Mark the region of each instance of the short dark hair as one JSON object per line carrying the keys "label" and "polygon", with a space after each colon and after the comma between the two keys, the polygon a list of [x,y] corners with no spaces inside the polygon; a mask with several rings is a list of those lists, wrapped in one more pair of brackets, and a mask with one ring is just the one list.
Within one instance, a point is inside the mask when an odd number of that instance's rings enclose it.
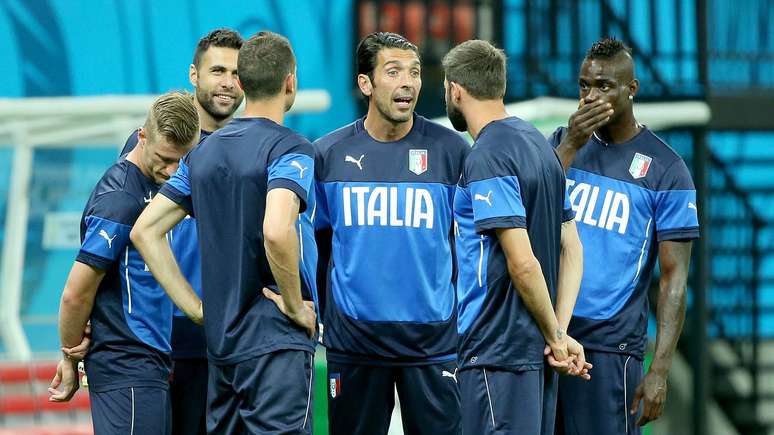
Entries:
{"label": "short dark hair", "polygon": [[506,57],[503,50],[497,48],[487,41],[481,40],[469,40],[458,45],[445,55],[442,62],[447,81],[456,83],[466,89],[470,95],[477,99],[498,99],[504,97],[506,88]]}
{"label": "short dark hair", "polygon": [[212,31],[200,39],[195,50],[193,60],[194,66],[198,69],[203,53],[207,51],[211,46],[214,47],[229,48],[239,50],[243,43],[243,39],[238,32],[227,28],[220,28]]}
{"label": "short dark hair", "polygon": [[374,32],[364,37],[359,43],[356,51],[357,67],[357,75],[363,74],[368,76],[373,80],[373,72],[376,66],[378,52],[383,49],[388,48],[392,48],[413,51],[420,58],[419,50],[416,45],[407,40],[404,36],[395,33],[387,32]]}
{"label": "short dark hair", "polygon": [[251,99],[262,99],[274,96],[278,94],[287,75],[293,72],[295,67],[295,56],[289,41],[285,36],[269,31],[262,31],[246,40],[239,52],[237,67],[241,84],[246,96]]}
{"label": "short dark hair", "polygon": [[193,103],[193,95],[187,92],[171,91],[160,96],[154,101],[148,113],[144,126],[149,137],[155,138],[159,135],[176,146],[181,147],[188,146],[199,133],[199,118],[198,113]]}
{"label": "short dark hair", "polygon": [[594,42],[587,52],[585,58],[588,59],[611,59],[622,53],[632,55],[631,48],[627,46],[624,42],[613,37],[605,37],[595,42]]}

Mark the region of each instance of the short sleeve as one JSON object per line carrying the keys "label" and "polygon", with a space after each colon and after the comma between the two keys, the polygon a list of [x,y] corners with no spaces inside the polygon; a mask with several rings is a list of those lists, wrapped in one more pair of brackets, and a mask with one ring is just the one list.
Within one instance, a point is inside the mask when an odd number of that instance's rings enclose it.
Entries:
{"label": "short sleeve", "polygon": [[558,127],[547,139],[547,140],[549,144],[552,148],[557,148],[561,142],[563,136],[565,131],[565,127]]}
{"label": "short sleeve", "polygon": [[194,216],[191,192],[189,169],[187,158],[181,159],[177,170],[173,176],[160,188],[159,193],[181,206],[189,215]]}
{"label": "short sleeve", "polygon": [[76,261],[104,270],[108,269],[119,257],[130,241],[129,236],[134,223],[141,212],[142,208],[137,199],[122,191],[111,191],[98,196],[88,208],[84,217],[85,230],[83,234],[81,246]]}
{"label": "short sleeve", "polygon": [[314,172],[314,153],[311,143],[299,136],[291,136],[275,146],[270,155],[268,171],[267,191],[278,188],[283,188],[293,191],[301,201],[301,206],[299,212],[305,211],[310,193],[314,194],[313,188]]}
{"label": "short sleeve", "polygon": [[566,179],[562,178],[565,180],[564,185],[564,196],[562,218],[562,222],[567,222],[575,218],[575,214],[572,208],[572,204],[569,197],[569,187],[566,183]]}
{"label": "short sleeve", "polygon": [[469,156],[465,164],[465,177],[467,181],[472,204],[476,232],[481,233],[498,228],[526,228],[526,211],[522,201],[521,190],[518,178],[515,172],[493,167],[492,158],[485,155],[485,153],[475,149]]}
{"label": "short sleeve", "polygon": [[655,214],[657,237],[658,241],[695,239],[699,237],[699,229],[695,188],[689,172],[683,160],[679,159],[669,167],[660,181],[656,195]]}

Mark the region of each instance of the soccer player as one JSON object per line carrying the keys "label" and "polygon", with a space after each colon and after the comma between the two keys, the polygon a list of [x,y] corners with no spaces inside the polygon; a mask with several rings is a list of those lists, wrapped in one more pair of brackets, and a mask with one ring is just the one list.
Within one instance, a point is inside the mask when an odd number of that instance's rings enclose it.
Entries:
{"label": "soccer player", "polygon": [[[699,237],[695,189],[686,165],[678,154],[646,127],[636,121],[631,107],[639,86],[630,50],[621,41],[605,38],[593,44],[581,65],[579,77],[581,107],[570,119],[568,127],[558,129],[551,138],[566,168],[569,194],[582,242],[590,259],[604,258],[604,265],[587,260],[579,295],[569,330],[584,346],[596,372],[606,374],[583,384],[569,377],[560,380],[558,426],[564,426],[562,434],[640,434],[640,426],[659,417],[663,409],[667,388],[667,375],[684,320],[686,283],[692,240]],[[657,319],[658,329],[653,363],[644,379],[642,361],[647,339],[648,300],[647,294],[657,256],[661,272]]]}
{"label": "soccer player", "polygon": [[[81,222],[81,248],[66,282],[61,299],[59,328],[62,347],[69,348],[80,343],[87,321],[91,322],[91,348],[85,360],[85,367],[88,374],[93,426],[96,434],[169,434],[171,426],[168,381],[170,370],[170,336],[172,324],[172,303],[152,276],[129,236],[137,218],[163,183],[176,171],[179,159],[198,141],[199,133],[198,115],[189,95],[175,92],[162,95],[153,103],[144,126],[140,129],[138,145],[126,157],[109,168],[95,187],[86,205]],[[65,354],[59,365],[50,389],[52,401],[68,401],[78,388],[77,360]]]}
{"label": "soccer player", "polygon": [[[242,102],[244,94],[237,84],[237,57],[243,41],[238,33],[229,29],[222,28],[214,30],[200,39],[194,53],[193,62],[189,67],[189,79],[195,90],[194,106],[199,114],[201,131],[200,142],[232,119],[234,113]],[[207,369],[206,348],[203,328],[195,324],[176,308],[174,314],[172,332],[172,352],[173,368],[170,384],[172,408],[172,434],[177,435],[206,434],[206,418]],[[201,266],[195,220],[189,216],[170,231],[169,241],[181,271],[201,298]],[[137,130],[128,139],[121,153],[122,157],[137,144]]]}
{"label": "soccer player", "polygon": [[357,86],[369,102],[366,116],[317,140],[318,224],[320,239],[327,238],[332,247],[328,284],[324,317],[323,342],[327,349],[329,388],[329,426],[333,435],[378,435],[387,433],[397,387],[405,434],[460,434],[459,394],[456,382],[456,325],[452,246],[452,205],[454,190],[469,146],[458,134],[413,113],[421,87],[421,66],[417,47],[399,34],[380,32],[367,35],[357,47]]}
{"label": "soccer player", "polygon": [[316,327],[314,272],[316,267],[316,248],[313,238],[314,193],[310,191],[314,171],[313,148],[307,140],[282,125],[285,113],[294,103],[297,86],[295,57],[287,38],[271,32],[261,32],[244,42],[238,56],[239,83],[247,99],[244,117],[236,118],[207,138],[183,159],[177,172],[140,217],[131,236],[144,255],[151,271],[185,314],[194,313],[202,303],[180,271],[164,236],[187,215],[195,216],[201,250],[204,321],[208,355],[207,433],[214,434],[260,433],[311,434],[311,402],[314,338]]}
{"label": "soccer player", "polygon": [[[447,115],[457,131],[468,131],[475,140],[472,150],[465,163],[454,200],[455,229],[458,267],[458,378],[462,400],[462,424],[464,433],[529,435],[552,434],[556,399],[554,373],[544,362],[544,350],[547,343],[552,363],[562,372],[588,378],[582,347],[564,332],[571,315],[581,277],[582,251],[569,205],[566,201],[565,178],[558,158],[543,136],[531,124],[507,114],[503,101],[506,85],[505,55],[486,41],[472,40],[458,45],[443,58]],[[551,301],[556,299],[556,311]]]}

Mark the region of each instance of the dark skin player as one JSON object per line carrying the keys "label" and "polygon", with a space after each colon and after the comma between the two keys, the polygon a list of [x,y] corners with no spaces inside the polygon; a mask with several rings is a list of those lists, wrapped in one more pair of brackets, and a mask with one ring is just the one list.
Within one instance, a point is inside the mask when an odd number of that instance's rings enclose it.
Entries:
{"label": "dark skin player", "polygon": [[[586,59],[581,67],[579,76],[580,108],[569,118],[567,132],[556,150],[566,171],[571,165],[577,153],[589,140],[594,132],[603,141],[613,146],[629,141],[639,133],[642,127],[636,121],[633,111],[633,100],[639,88],[639,81],[635,78],[633,59],[628,53],[622,53],[610,59]],[[644,411],[636,423],[641,426],[656,419],[662,414],[667,394],[667,380],[673,354],[683,326],[686,303],[686,287],[692,242],[671,240],[658,242],[658,256],[661,273],[657,309],[657,334],[655,352],[650,368],[635,392],[630,412],[633,416],[642,401]]]}

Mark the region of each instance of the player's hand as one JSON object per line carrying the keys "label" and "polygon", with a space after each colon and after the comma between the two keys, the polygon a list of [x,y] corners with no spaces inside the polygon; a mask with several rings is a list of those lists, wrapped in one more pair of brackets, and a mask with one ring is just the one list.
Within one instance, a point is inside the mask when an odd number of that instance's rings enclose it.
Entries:
{"label": "player's hand", "polygon": [[550,349],[550,353],[554,359],[554,363],[552,366],[556,369],[565,369],[569,367],[572,362],[571,357],[568,352],[567,337],[565,333],[562,330],[558,329],[555,334],[552,340],[547,343]]}
{"label": "player's hand", "polygon": [[585,352],[583,346],[573,338],[571,336],[567,336],[568,346],[568,353],[575,358],[571,366],[571,375],[580,377],[585,380],[590,380],[591,378],[589,371],[594,366],[585,360]]}
{"label": "player's hand", "polygon": [[643,403],[643,412],[636,424],[642,427],[649,422],[657,419],[662,414],[667,393],[667,380],[666,375],[659,374],[649,370],[636,390],[630,411],[631,415],[636,415],[641,399]]}
{"label": "player's hand", "polygon": [[556,359],[553,354],[550,346],[546,345],[544,350],[544,354],[546,357],[548,363],[554,370],[563,375],[570,375],[571,365],[568,361],[561,362]]}
{"label": "player's hand", "polygon": [[595,131],[609,122],[614,112],[611,104],[598,99],[588,104],[584,104],[582,99],[579,109],[571,115],[568,121],[568,127],[566,137],[561,141],[577,149],[581,148],[587,143],[591,136]]}
{"label": "player's hand", "polygon": [[203,311],[203,303],[200,299],[199,303],[198,308],[193,316],[189,316],[190,320],[191,320],[196,324],[200,326],[203,325],[203,321],[204,316]]}
{"label": "player's hand", "polygon": [[273,301],[278,307],[280,311],[298,325],[307,330],[310,337],[314,337],[316,330],[317,322],[314,302],[308,301],[301,301],[303,302],[300,308],[292,310],[285,306],[284,301],[281,296],[275,293],[271,290],[264,287],[263,292],[264,296]]}
{"label": "player's hand", "polygon": [[90,346],[91,340],[91,328],[90,324],[87,324],[84,330],[83,337],[81,343],[73,347],[69,348],[63,347],[61,348],[62,352],[70,358],[79,361],[84,359],[87,353]]}
{"label": "player's hand", "polygon": [[55,402],[66,402],[70,400],[79,388],[77,361],[64,357],[59,363],[57,367],[57,371],[48,389],[50,396],[48,401]]}

